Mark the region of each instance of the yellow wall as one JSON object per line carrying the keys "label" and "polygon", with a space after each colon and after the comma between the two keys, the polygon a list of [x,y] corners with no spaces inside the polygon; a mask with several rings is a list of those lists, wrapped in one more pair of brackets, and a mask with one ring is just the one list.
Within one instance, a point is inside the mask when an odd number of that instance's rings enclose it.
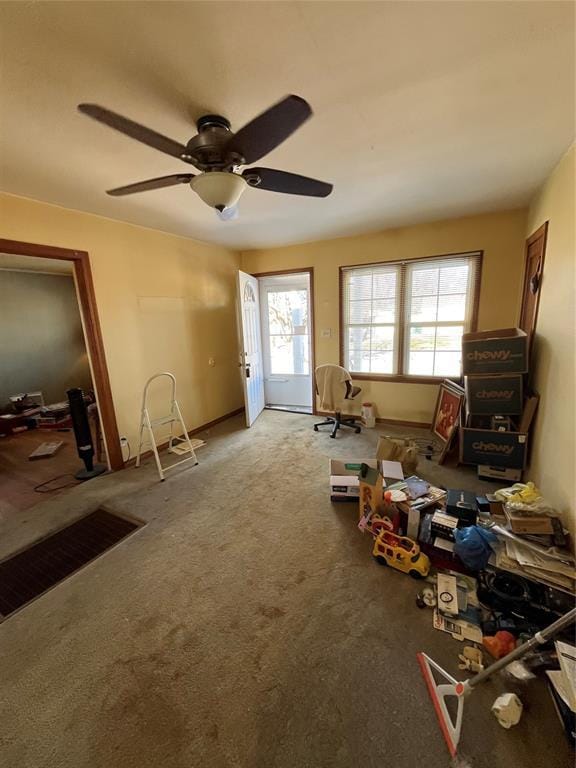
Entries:
{"label": "yellow wall", "polygon": [[575,190],[576,150],[573,145],[551,175],[530,207],[526,235],[532,234],[544,221],[549,221],[548,234],[534,352],[534,384],[541,397],[534,437],[531,464],[528,476],[535,481],[555,506],[564,513],[565,522],[572,532],[576,532],[576,467],[575,444],[576,426],[574,401],[576,394],[575,367],[575,262],[576,258],[575,213],[576,207]]}
{"label": "yellow wall", "polygon": [[[188,429],[210,421],[243,405],[238,365],[235,311],[235,283],[240,257],[229,250],[152,230],[9,195],[0,194],[0,237],[81,250],[89,251],[97,303],[119,432],[129,438],[133,454],[136,449],[142,390],[145,380],[154,373],[164,370],[172,371],[178,379],[178,397]],[[153,405],[167,412],[167,402],[158,392]],[[214,368],[207,365],[210,357],[216,359]]]}
{"label": "yellow wall", "polygon": [[[339,363],[339,328],[338,285],[339,266],[391,260],[406,259],[484,249],[479,316],[479,329],[510,327],[517,323],[522,275],[526,212],[522,209],[508,212],[469,217],[383,231],[379,233],[272,249],[243,252],[242,269],[251,273],[306,267],[314,267],[316,344],[316,364]],[[361,399],[375,402],[379,418],[430,423],[437,395],[438,385],[363,381]],[[331,329],[331,338],[321,337],[321,329]],[[355,403],[354,410],[358,411],[359,405]]]}

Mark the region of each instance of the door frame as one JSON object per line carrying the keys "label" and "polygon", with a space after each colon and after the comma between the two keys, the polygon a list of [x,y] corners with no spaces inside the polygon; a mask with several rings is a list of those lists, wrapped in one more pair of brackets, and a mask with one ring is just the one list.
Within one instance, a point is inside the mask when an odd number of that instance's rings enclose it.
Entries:
{"label": "door frame", "polygon": [[255,279],[274,276],[308,273],[309,277],[309,285],[310,295],[309,299],[310,311],[310,348],[311,370],[312,408],[312,414],[317,416],[315,381],[315,370],[316,366],[315,349],[315,305],[314,282],[314,267],[308,267],[252,273],[250,273]]}
{"label": "door frame", "polygon": [[96,301],[88,252],[52,246],[0,238],[0,252],[17,255],[47,258],[72,262],[76,284],[78,302],[83,321],[87,347],[92,370],[94,387],[96,392],[100,418],[110,469],[115,470],[123,469],[124,465],[113,401]]}
{"label": "door frame", "polygon": [[529,343],[531,344],[536,331],[539,308],[542,286],[542,282],[547,243],[548,223],[550,222],[546,221],[526,239],[524,255],[524,270],[522,284],[522,292],[520,309],[518,319],[519,325],[521,321],[524,309],[524,302],[526,283],[529,265],[528,258],[530,246],[539,239],[543,239],[541,264],[540,269],[540,281],[534,310],[533,329]]}

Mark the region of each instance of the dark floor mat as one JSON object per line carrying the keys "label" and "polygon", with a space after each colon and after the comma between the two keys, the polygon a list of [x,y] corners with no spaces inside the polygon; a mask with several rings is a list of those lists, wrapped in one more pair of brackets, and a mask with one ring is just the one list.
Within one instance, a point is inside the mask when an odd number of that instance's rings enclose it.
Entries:
{"label": "dark floor mat", "polygon": [[141,526],[141,524],[115,515],[105,509],[99,509],[74,523],[0,563],[0,618],[5,617],[27,604],[93,560]]}

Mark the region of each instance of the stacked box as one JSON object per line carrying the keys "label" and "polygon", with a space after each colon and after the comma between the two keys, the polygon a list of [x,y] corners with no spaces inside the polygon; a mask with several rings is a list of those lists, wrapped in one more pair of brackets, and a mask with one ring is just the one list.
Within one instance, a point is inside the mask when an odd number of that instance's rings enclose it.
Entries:
{"label": "stacked box", "polygon": [[460,458],[463,463],[520,471],[524,468],[527,460],[528,430],[535,408],[531,402],[529,413],[525,413],[525,389],[524,375],[528,372],[529,354],[528,336],[520,329],[508,328],[498,330],[464,334],[462,341],[462,355],[466,394],[466,414],[460,441]]}
{"label": "stacked box", "polygon": [[463,372],[465,376],[483,375],[524,374],[528,372],[528,338],[525,332],[516,328],[510,328],[499,330],[467,333],[462,336],[462,358]]}

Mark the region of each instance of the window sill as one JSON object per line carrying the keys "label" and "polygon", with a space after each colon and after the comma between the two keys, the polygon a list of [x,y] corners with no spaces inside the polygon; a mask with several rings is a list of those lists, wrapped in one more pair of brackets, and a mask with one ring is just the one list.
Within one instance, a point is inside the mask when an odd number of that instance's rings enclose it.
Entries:
{"label": "window sill", "polygon": [[449,380],[458,383],[461,377],[457,376],[420,376],[400,374],[386,374],[364,373],[355,373],[350,371],[353,380],[398,383],[429,384],[438,385],[445,380]]}

